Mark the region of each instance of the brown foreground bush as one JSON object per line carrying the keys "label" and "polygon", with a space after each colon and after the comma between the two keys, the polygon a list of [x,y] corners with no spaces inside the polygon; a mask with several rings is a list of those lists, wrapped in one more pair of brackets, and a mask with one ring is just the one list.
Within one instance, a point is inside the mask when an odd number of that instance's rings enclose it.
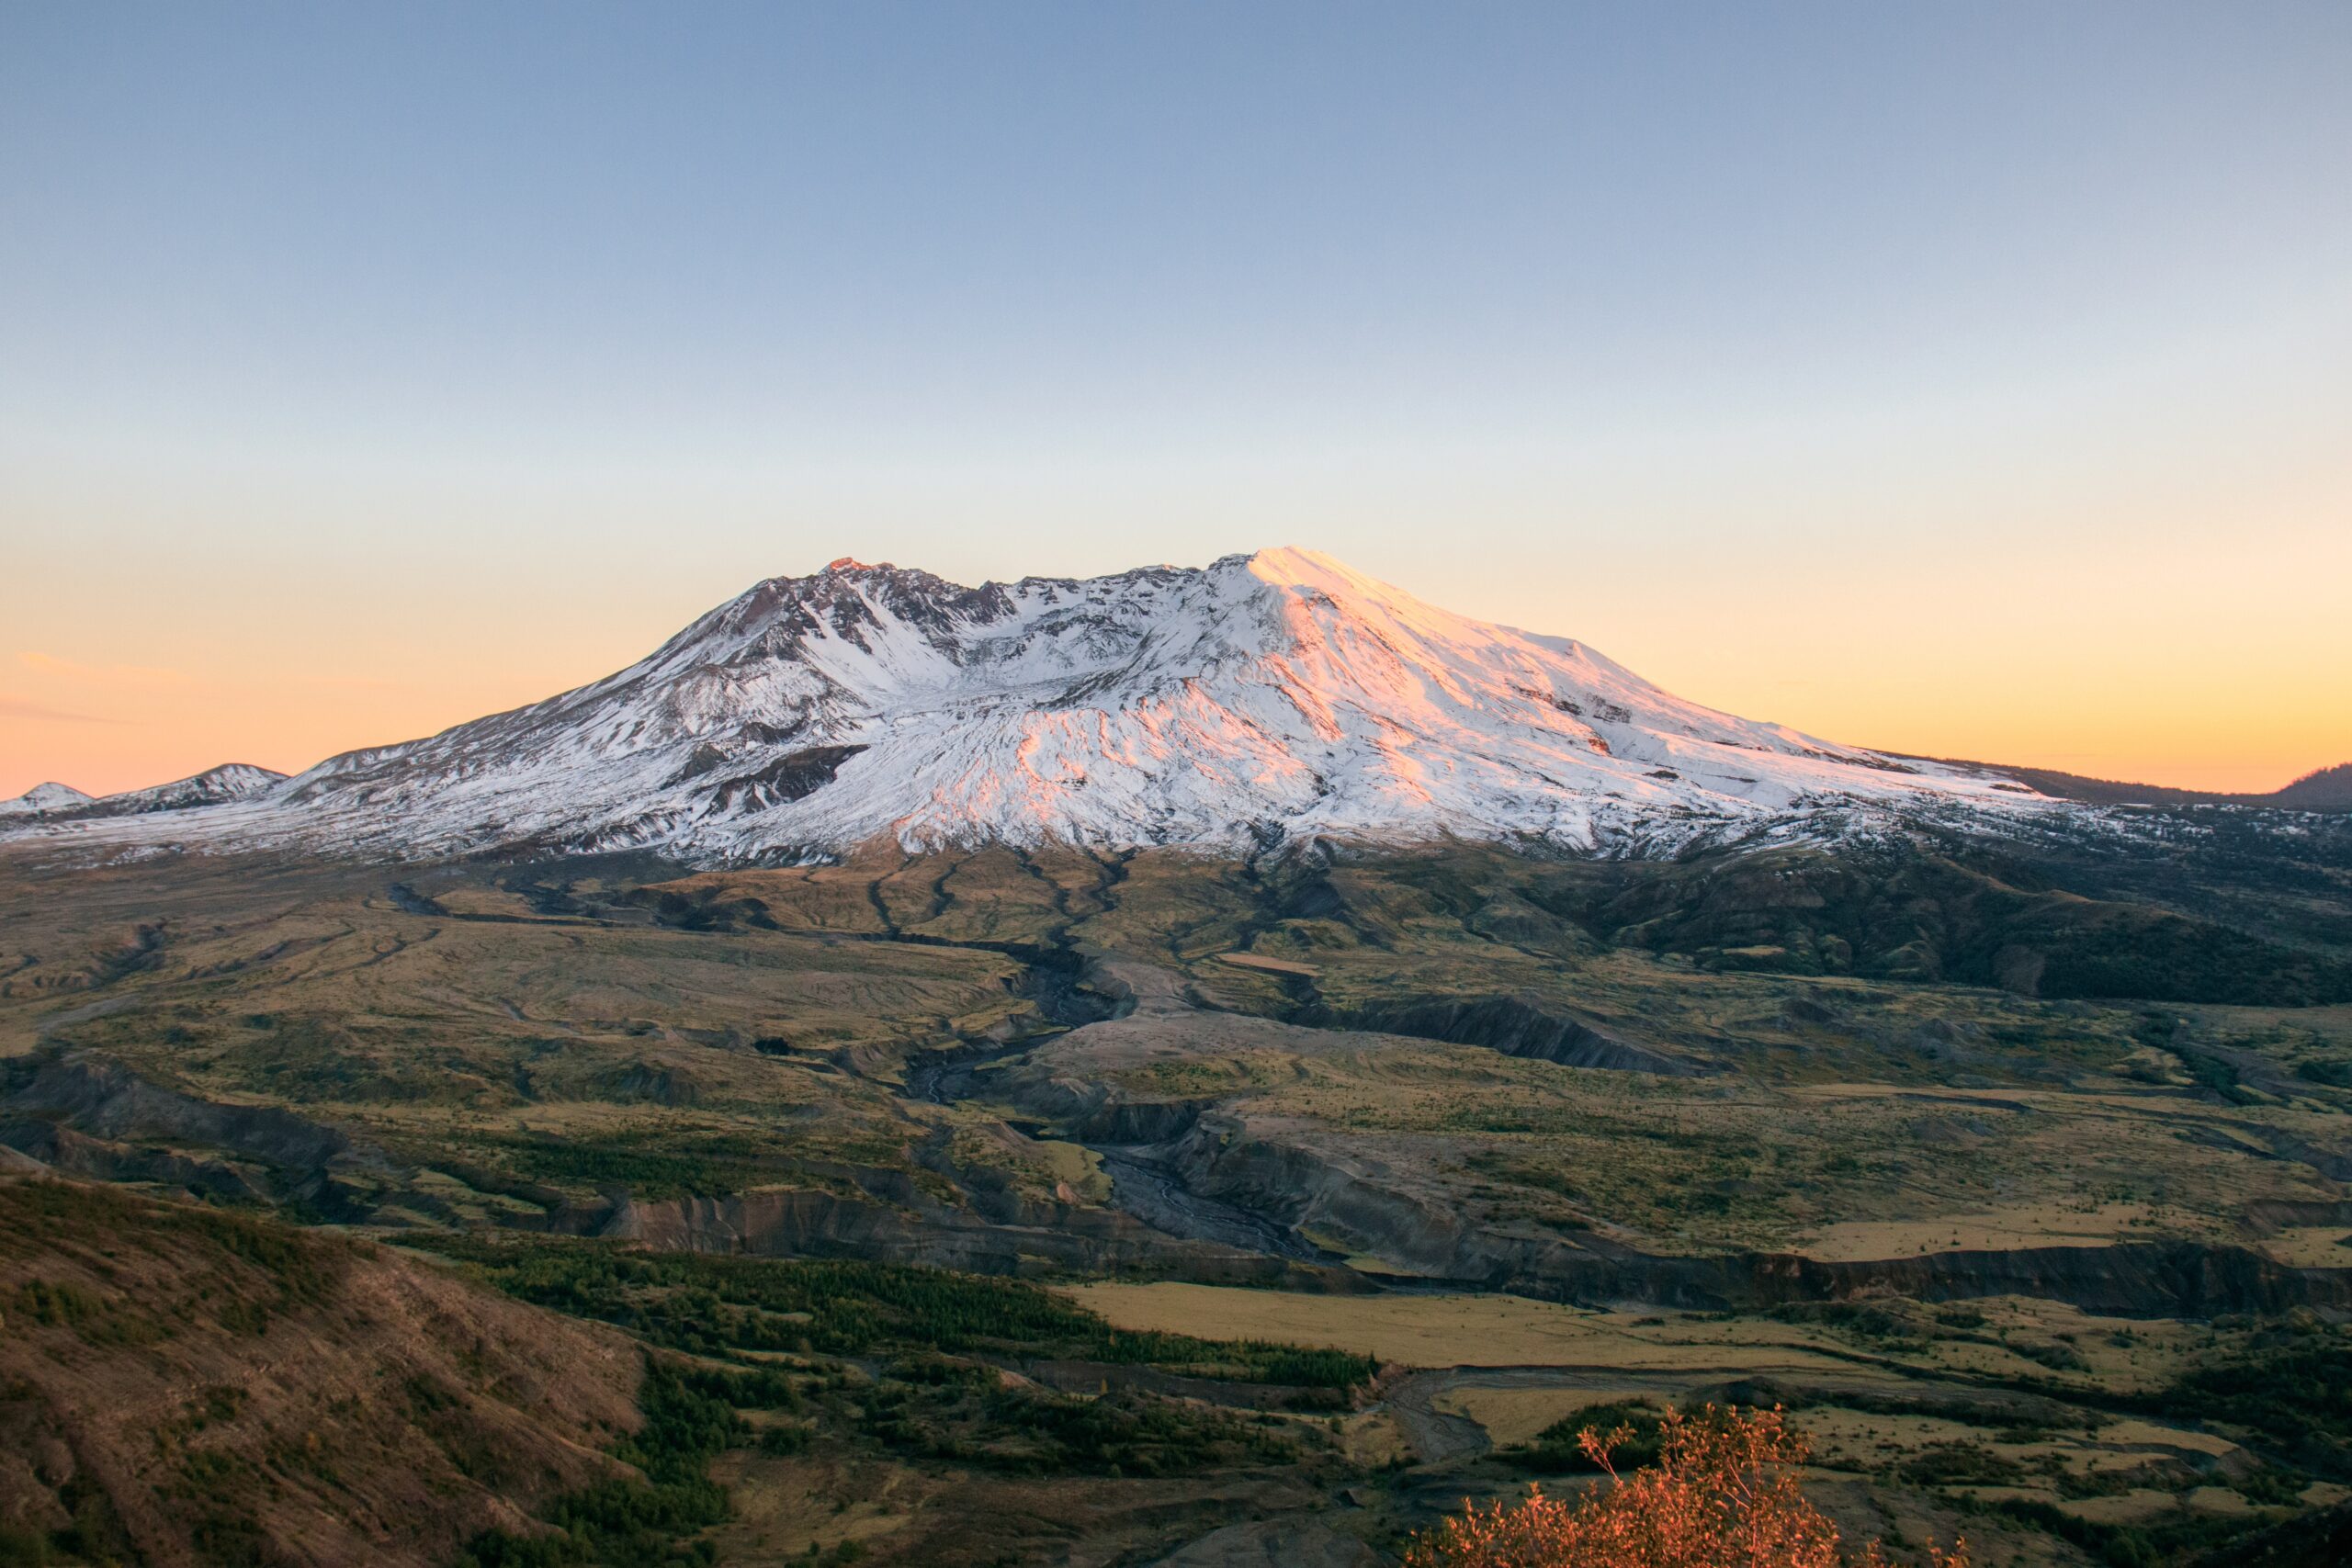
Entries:
{"label": "brown foreground bush", "polygon": [[[1841,1552],[1838,1529],[1803,1496],[1788,1469],[1806,1458],[1806,1444],[1780,1412],[1718,1411],[1711,1407],[1693,1417],[1668,1411],[1661,1425],[1661,1455],[1656,1465],[1621,1477],[1610,1461],[1611,1450],[1631,1435],[1627,1429],[1582,1434],[1583,1450],[1608,1475],[1608,1483],[1570,1505],[1546,1496],[1536,1487],[1518,1504],[1474,1507],[1414,1542],[1407,1568],[1875,1568],[1885,1562],[1875,1541],[1851,1559]],[[1930,1550],[1932,1568],[1969,1568],[1964,1541],[1950,1553]]]}

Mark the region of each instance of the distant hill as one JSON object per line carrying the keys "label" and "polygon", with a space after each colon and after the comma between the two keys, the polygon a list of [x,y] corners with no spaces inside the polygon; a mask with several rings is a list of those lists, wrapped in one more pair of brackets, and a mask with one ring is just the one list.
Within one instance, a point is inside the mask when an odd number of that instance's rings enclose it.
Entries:
{"label": "distant hill", "polygon": [[19,796],[0,801],[0,817],[34,815],[46,812],[62,811],[89,806],[95,799],[82,791],[54,781],[39,784]]}
{"label": "distant hill", "polygon": [[2313,771],[2266,798],[2273,803],[2300,809],[2320,811],[2352,811],[2352,761]]}
{"label": "distant hill", "polygon": [[2140,805],[2155,806],[2226,805],[2322,812],[2352,812],[2352,762],[2315,771],[2272,793],[2235,793],[2200,791],[2077,775],[2059,771],[1943,759],[1910,759],[2005,775],[2050,796],[2098,805]]}

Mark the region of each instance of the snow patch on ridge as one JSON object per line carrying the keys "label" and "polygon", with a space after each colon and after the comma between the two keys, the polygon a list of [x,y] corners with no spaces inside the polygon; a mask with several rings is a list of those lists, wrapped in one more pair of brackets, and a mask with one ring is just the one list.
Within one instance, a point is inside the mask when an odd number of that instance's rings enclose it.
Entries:
{"label": "snow patch on ridge", "polygon": [[43,784],[13,801],[0,802],[0,816],[38,815],[44,822],[69,821],[177,810],[228,802],[252,795],[284,781],[286,774],[250,764],[231,763],[161,785],[96,797],[58,784]]}

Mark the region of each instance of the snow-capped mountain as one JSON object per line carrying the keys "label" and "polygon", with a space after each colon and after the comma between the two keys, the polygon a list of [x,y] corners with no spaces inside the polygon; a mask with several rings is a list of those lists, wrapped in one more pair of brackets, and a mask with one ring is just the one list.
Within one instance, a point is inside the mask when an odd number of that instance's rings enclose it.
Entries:
{"label": "snow-capped mountain", "polygon": [[0,817],[38,816],[48,821],[85,819],[179,810],[234,801],[285,781],[287,774],[245,763],[229,763],[164,784],[97,797],[58,783],[44,784],[15,799],[0,803]]}
{"label": "snow-capped mountain", "polygon": [[252,764],[229,762],[172,783],[101,797],[82,809],[90,816],[122,816],[178,810],[229,802],[255,794],[285,781],[287,774]]}
{"label": "snow-capped mountain", "polygon": [[52,781],[38,784],[19,796],[0,801],[0,818],[24,817],[72,808],[90,804],[94,797],[65,784]]}
{"label": "snow-capped mountain", "polygon": [[965,589],[924,572],[842,560],[811,577],[771,579],[702,617],[642,661],[589,686],[405,744],[346,753],[230,804],[63,829],[116,836],[425,856],[496,847],[594,850],[654,845],[698,860],[797,858],[889,838],[910,850],[992,842],[1238,849],[1285,840],[1535,839],[1575,849],[1618,853],[1835,817],[2031,809],[2039,797],[1996,775],[1891,758],[1719,713],[1672,696],[1580,643],[1475,621],[1437,609],[1312,551],[1287,549],[1080,581],[1037,579]]}

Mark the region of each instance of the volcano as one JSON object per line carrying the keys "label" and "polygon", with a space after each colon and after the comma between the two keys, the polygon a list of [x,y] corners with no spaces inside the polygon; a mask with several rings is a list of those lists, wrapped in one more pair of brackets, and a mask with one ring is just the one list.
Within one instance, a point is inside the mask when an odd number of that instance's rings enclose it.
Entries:
{"label": "volcano", "polygon": [[1061,842],[1111,850],[1163,844],[1230,853],[1301,841],[1521,840],[1581,853],[1668,853],[1698,840],[1848,832],[1859,822],[2050,808],[2051,802],[1995,771],[1894,757],[1714,711],[1666,692],[1581,643],[1449,614],[1308,549],[1272,549],[1190,569],[1154,567],[1087,580],[1037,578],[965,588],[923,571],[839,559],[819,573],[768,580],[703,616],[639,662],[593,684],[412,742],[349,752],[217,806],[28,830],[414,857],[491,851],[593,852],[648,848],[708,863],[820,859],[878,839],[916,850]]}

